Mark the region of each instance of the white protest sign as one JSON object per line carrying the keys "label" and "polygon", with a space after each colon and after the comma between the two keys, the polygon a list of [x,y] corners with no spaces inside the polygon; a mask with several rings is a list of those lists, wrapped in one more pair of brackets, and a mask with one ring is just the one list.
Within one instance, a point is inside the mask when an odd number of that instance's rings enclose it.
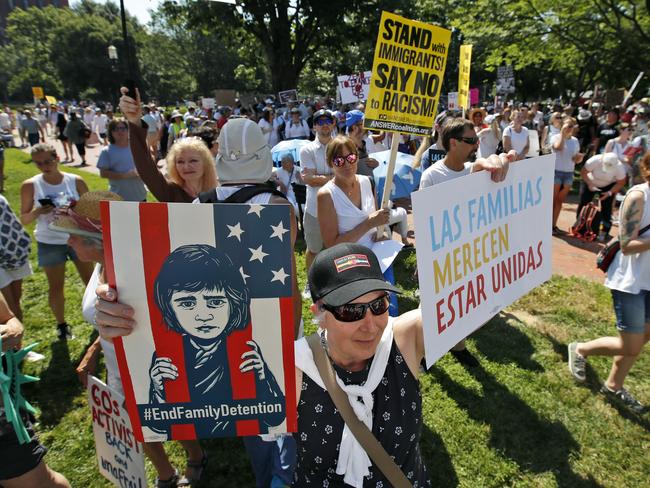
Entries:
{"label": "white protest sign", "polygon": [[365,71],[337,77],[338,85],[337,87],[341,97],[341,103],[347,104],[367,100],[370,86],[371,71]]}
{"label": "white protest sign", "polygon": [[412,193],[414,222],[417,239],[417,258],[427,366],[431,365],[452,347],[482,325],[501,310],[532,289],[549,279],[552,271],[551,217],[553,191],[554,155],[547,155],[511,164],[506,180],[501,183],[493,183],[488,172],[480,172],[465,176]]}
{"label": "white protest sign", "polygon": [[147,487],[142,444],[136,441],[127,412],[122,406],[124,401],[123,397],[94,376],[88,375],[88,401],[92,411],[93,427],[99,471],[105,477],[118,487],[141,488]]}
{"label": "white protest sign", "polygon": [[448,110],[456,110],[459,108],[458,101],[458,92],[449,92],[448,95]]}
{"label": "white protest sign", "polygon": [[215,98],[202,98],[201,102],[202,104],[202,108],[207,110],[208,109],[214,109],[216,105],[216,101]]}

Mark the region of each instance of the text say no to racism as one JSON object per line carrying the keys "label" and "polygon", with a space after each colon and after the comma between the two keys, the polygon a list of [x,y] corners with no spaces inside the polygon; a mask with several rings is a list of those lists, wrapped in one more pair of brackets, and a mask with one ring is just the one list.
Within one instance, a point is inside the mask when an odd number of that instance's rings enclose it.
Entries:
{"label": "text say no to racism", "polygon": [[[403,23],[389,18],[385,22],[377,57],[388,62],[382,62],[377,65],[373,83],[384,91],[381,110],[428,117],[434,116],[435,98],[439,93],[446,55],[446,47],[444,43],[433,43],[433,31]],[[395,63],[406,65],[406,67],[396,66]]]}

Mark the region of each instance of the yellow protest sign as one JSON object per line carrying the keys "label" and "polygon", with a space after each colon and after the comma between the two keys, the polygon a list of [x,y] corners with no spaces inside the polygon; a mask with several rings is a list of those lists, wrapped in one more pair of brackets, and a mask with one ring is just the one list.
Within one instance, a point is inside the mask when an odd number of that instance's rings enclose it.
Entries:
{"label": "yellow protest sign", "polygon": [[459,78],[458,83],[458,104],[461,109],[469,109],[469,94],[470,72],[472,48],[472,45],[461,45],[460,50]]}
{"label": "yellow protest sign", "polygon": [[53,105],[57,104],[57,100],[55,97],[51,96],[45,96],[46,101],[50,104]]}
{"label": "yellow protest sign", "polygon": [[436,113],[444,74],[451,35],[449,30],[421,22],[410,20],[388,12],[382,12],[376,46],[370,87],[365,115],[364,126],[369,129],[384,130],[421,135],[426,134],[431,130]]}
{"label": "yellow protest sign", "polygon": [[42,87],[32,87],[32,91],[34,98],[40,99],[44,98],[44,92]]}

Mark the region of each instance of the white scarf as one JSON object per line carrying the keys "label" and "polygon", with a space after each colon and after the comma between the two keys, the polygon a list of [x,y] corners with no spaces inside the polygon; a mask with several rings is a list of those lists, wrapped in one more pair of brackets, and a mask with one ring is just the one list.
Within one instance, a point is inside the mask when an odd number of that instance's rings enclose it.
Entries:
{"label": "white scarf", "polygon": [[[346,385],[336,374],[336,379],[339,385],[348,396],[349,401],[357,417],[372,431],[372,424],[373,400],[372,393],[376,388],[383,377],[391,350],[393,339],[392,319],[388,323],[384,330],[371,364],[367,379],[364,385]],[[371,461],[364,449],[345,424],[342,434],[336,473],[344,476],[344,483],[359,488],[363,487],[363,478],[368,475]],[[302,338],[295,343],[295,366],[306,374],[317,384],[325,390],[325,386],[314,361],[312,353],[306,339]]]}

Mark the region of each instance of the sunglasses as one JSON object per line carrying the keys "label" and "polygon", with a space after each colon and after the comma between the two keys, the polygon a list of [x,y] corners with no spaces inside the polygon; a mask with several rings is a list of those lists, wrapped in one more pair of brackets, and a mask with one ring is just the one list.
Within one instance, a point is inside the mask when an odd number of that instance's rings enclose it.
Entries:
{"label": "sunglasses", "polygon": [[41,162],[33,160],[32,162],[37,166],[40,167],[48,165],[56,161],[55,159],[49,159]]}
{"label": "sunglasses", "polygon": [[338,167],[342,167],[345,165],[346,161],[351,165],[355,164],[358,160],[358,156],[353,153],[351,153],[345,156],[338,156],[333,158],[333,164]]}
{"label": "sunglasses", "polygon": [[128,127],[126,126],[116,126],[113,130],[113,132],[124,132],[128,131]]}
{"label": "sunglasses", "polygon": [[472,137],[459,137],[455,138],[455,139],[463,142],[470,145],[474,145],[478,143],[479,142],[479,138],[476,136]]}
{"label": "sunglasses", "polygon": [[327,117],[322,117],[314,121],[314,125],[320,126],[333,124],[334,123],[333,120]]}
{"label": "sunglasses", "polygon": [[331,306],[326,304],[322,304],[322,308],[330,312],[338,320],[342,322],[353,322],[361,320],[365,317],[368,308],[375,317],[383,314],[388,310],[389,306],[388,295],[385,294],[367,303],[350,303],[339,306]]}

